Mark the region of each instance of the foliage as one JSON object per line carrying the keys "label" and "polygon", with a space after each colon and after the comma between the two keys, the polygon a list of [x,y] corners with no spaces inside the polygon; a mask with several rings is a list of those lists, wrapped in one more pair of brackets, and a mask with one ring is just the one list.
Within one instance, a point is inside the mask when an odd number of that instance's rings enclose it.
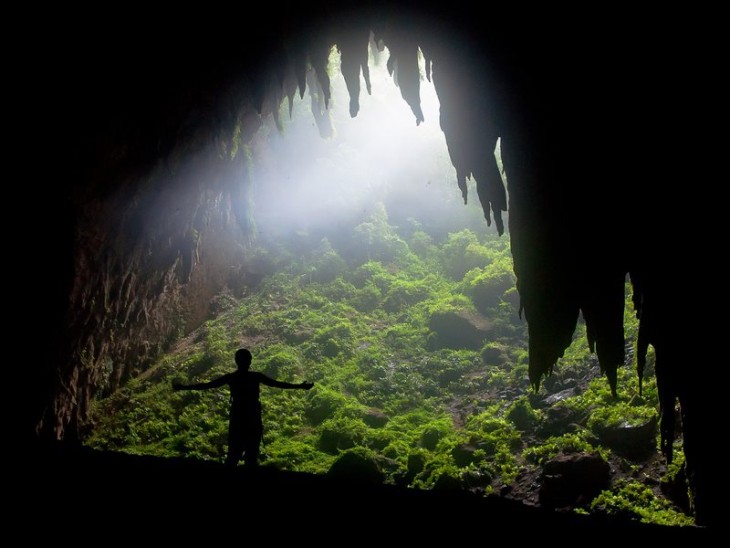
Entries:
{"label": "foliage", "polygon": [[488,249],[479,243],[477,236],[474,232],[468,229],[465,229],[456,233],[449,234],[446,241],[440,248],[440,253],[446,274],[452,279],[458,281],[462,279],[466,273],[474,269],[486,267],[491,261],[491,257]]}
{"label": "foliage", "polygon": [[501,303],[506,292],[513,288],[515,284],[515,277],[513,273],[511,261],[504,259],[490,262],[486,267],[469,270],[464,277],[465,293],[470,296],[479,311],[487,314]]}
{"label": "foliage", "polygon": [[608,449],[599,446],[586,430],[575,433],[571,433],[549,437],[544,443],[528,448],[524,451],[523,456],[527,461],[537,464],[542,464],[560,454],[579,453],[590,453],[597,452],[606,460],[610,453]]}
{"label": "foliage", "polygon": [[509,407],[506,413],[506,418],[515,425],[518,430],[528,430],[535,425],[539,417],[538,413],[534,410],[526,397],[522,397],[513,402]]}
{"label": "foliage", "polygon": [[604,491],[595,498],[591,504],[591,510],[596,513],[615,516],[620,516],[641,521],[673,526],[685,526],[693,524],[692,518],[674,509],[668,501],[657,498],[649,487],[636,481],[624,481],[615,486],[611,491]]}
{"label": "foliage", "polygon": [[[431,489],[469,489],[486,493],[514,482],[524,467],[536,467],[560,453],[597,452],[607,459],[614,456],[590,431],[601,426],[640,423],[657,415],[656,382],[647,375],[641,397],[633,370],[627,366],[619,369],[621,393],[614,399],[585,343],[583,324],[540,394],[528,394],[526,329],[516,313],[514,281],[508,239],[464,229],[445,234],[411,219],[403,231],[391,224],[383,203],[333,237],[301,233],[279,244],[249,251],[250,262],[265,276],[237,300],[228,292],[216,299],[218,315],[177,344],[151,370],[112,395],[94,403],[94,431],[85,443],[94,447],[144,454],[223,460],[226,449],[229,395],[225,389],[197,392],[172,392],[171,382],[203,382],[232,370],[234,350],[244,345],[253,349],[254,369],[285,381],[312,380],[316,386],[308,392],[261,388],[265,430],[262,460],[265,465],[282,469],[325,474],[345,451],[377,462],[386,482]],[[429,320],[436,311],[481,311],[490,321],[489,338],[480,350],[430,348]],[[688,519],[672,510],[670,503],[640,484],[628,483],[598,497],[592,506],[595,513],[625,513],[641,520],[682,524]],[[570,417],[570,431],[549,435],[539,430],[552,415]],[[627,338],[636,336],[635,317],[627,313]],[[568,391],[557,403],[546,404],[545,395]]]}

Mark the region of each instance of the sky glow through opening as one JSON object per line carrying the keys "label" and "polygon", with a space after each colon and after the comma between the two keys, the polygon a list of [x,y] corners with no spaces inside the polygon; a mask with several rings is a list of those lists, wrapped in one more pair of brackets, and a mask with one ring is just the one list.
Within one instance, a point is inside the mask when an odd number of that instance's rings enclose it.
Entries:
{"label": "sky glow through opening", "polygon": [[281,115],[283,131],[279,132],[270,118],[253,143],[254,169],[253,211],[259,236],[268,239],[275,235],[284,236],[296,232],[326,232],[349,220],[366,218],[378,204],[387,201],[389,215],[406,218],[408,213],[393,210],[399,204],[421,216],[452,214],[452,206],[469,218],[476,216],[484,224],[473,184],[470,180],[470,205],[465,209],[456,182],[456,173],[450,161],[444,135],[440,128],[438,98],[432,82],[426,80],[423,57],[419,55],[421,78],[420,97],[425,120],[417,126],[415,117],[386,68],[388,50],[370,55],[371,96],[367,94],[364,79],[361,74],[360,111],[354,119],[349,115],[349,97],[340,68],[340,54],[333,47],[329,64],[332,92],[327,115],[332,120],[333,136],[325,139],[321,136],[311,110],[311,89],[309,84],[303,100],[296,94],[291,120],[287,101],[282,102]]}

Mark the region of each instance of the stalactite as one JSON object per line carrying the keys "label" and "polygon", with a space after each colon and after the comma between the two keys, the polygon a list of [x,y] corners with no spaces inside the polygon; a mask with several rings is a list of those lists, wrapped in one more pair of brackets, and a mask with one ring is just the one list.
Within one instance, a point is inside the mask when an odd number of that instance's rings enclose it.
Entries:
{"label": "stalactite", "polygon": [[369,74],[368,62],[370,33],[369,25],[367,19],[360,19],[341,26],[338,30],[337,46],[341,54],[341,71],[344,78],[350,99],[349,110],[351,117],[355,117],[359,113],[360,77],[361,71],[365,81],[368,94],[372,92]]}
{"label": "stalactite", "polygon": [[390,56],[387,62],[388,69],[401,91],[401,95],[410,107],[416,119],[417,125],[424,121],[424,118],[420,103],[420,71],[418,61],[418,41],[406,32],[400,34],[397,30],[393,30],[384,37],[384,41],[390,52]]}
{"label": "stalactite", "polygon": [[608,379],[613,395],[616,396],[617,386],[617,368],[625,362],[625,345],[623,327],[625,274],[622,270],[620,264],[594,264],[586,270],[583,283],[578,287],[581,297],[580,305],[586,324],[586,330],[589,348],[598,355],[601,370]]}
{"label": "stalactite", "polygon": [[[324,110],[328,108],[331,95],[330,77],[327,71],[327,67],[329,60],[330,50],[333,44],[324,33],[316,36],[310,41],[309,48],[309,56],[310,62],[314,70],[322,96]],[[307,83],[310,84],[308,79]]]}

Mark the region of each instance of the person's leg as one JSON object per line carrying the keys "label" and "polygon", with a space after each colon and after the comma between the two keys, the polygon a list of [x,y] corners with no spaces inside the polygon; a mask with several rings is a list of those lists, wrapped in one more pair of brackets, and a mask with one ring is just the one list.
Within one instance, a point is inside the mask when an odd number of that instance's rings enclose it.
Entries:
{"label": "person's leg", "polygon": [[232,467],[236,467],[239,461],[241,460],[244,450],[243,444],[239,443],[229,443],[227,455],[225,463],[228,466]]}
{"label": "person's leg", "polygon": [[229,424],[228,445],[228,450],[225,464],[228,466],[233,467],[237,466],[241,459],[244,452],[245,446],[242,433],[236,422],[232,420]]}
{"label": "person's leg", "polygon": [[245,466],[249,467],[253,467],[258,466],[258,459],[260,451],[259,446],[258,440],[251,439],[247,441],[246,446],[243,458]]}
{"label": "person's leg", "polygon": [[258,460],[260,452],[260,445],[262,440],[263,430],[263,426],[257,423],[247,434],[245,440],[245,445],[244,462],[246,466],[253,467],[258,466]]}

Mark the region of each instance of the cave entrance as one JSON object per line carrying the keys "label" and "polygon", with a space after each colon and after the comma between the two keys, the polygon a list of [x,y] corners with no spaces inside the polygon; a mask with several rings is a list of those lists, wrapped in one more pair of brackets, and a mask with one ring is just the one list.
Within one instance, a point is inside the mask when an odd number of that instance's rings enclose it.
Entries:
{"label": "cave entrance", "polygon": [[[488,444],[490,452],[459,443],[445,417],[412,418],[419,436],[411,439],[405,431],[390,430],[391,437],[370,431],[398,416],[402,408],[389,407],[372,392],[360,402],[368,408],[352,405],[351,394],[383,385],[397,393],[399,405],[408,405],[409,398],[432,397],[443,386],[457,383],[462,390],[480,389],[480,381],[490,385],[489,398],[504,393],[523,398],[527,354],[514,353],[499,343],[480,349],[477,363],[458,354],[459,350],[449,347],[449,338],[460,338],[472,330],[507,330],[505,323],[480,324],[458,307],[469,303],[452,292],[445,292],[434,321],[435,306],[422,305],[433,288],[448,287],[430,276],[431,268],[422,268],[419,280],[394,280],[408,266],[418,265],[415,261],[381,269],[368,267],[346,282],[355,287],[363,303],[370,303],[371,309],[411,321],[399,321],[397,325],[386,325],[380,317],[373,316],[369,326],[354,325],[347,309],[328,308],[351,289],[346,285],[329,287],[326,295],[311,295],[304,306],[291,308],[283,298],[307,293],[314,283],[336,282],[342,254],[359,248],[345,245],[347,230],[342,226],[324,242],[326,234],[313,223],[355,205],[358,187],[338,185],[337,192],[324,192],[313,205],[306,189],[297,185],[301,169],[294,176],[295,186],[285,184],[293,175],[284,165],[276,165],[277,149],[285,150],[287,143],[266,138],[265,129],[251,142],[249,133],[241,142],[251,147],[253,175],[263,181],[271,173],[273,183],[248,187],[248,196],[233,196],[229,184],[242,162],[220,143],[235,140],[228,130],[240,122],[238,107],[253,113],[267,99],[266,78],[271,80],[281,54],[291,42],[290,30],[301,26],[293,19],[279,29],[287,41],[271,38],[269,28],[248,36],[242,49],[240,31],[233,34],[234,47],[224,48],[219,40],[207,42],[195,41],[183,30],[179,42],[165,40],[160,49],[147,47],[158,42],[157,27],[149,44],[135,36],[136,47],[130,49],[125,28],[125,40],[107,39],[115,45],[104,66],[90,65],[87,55],[58,55],[66,68],[69,60],[77,59],[71,79],[78,81],[58,97],[74,118],[63,141],[74,144],[61,149],[73,168],[51,196],[62,200],[46,200],[41,217],[54,220],[60,216],[63,224],[53,223],[53,245],[60,260],[51,262],[62,267],[61,283],[52,288],[55,308],[53,338],[58,340],[46,354],[40,375],[45,380],[28,416],[42,416],[39,428],[60,438],[66,429],[72,435],[83,431],[92,399],[112,394],[120,388],[133,395],[130,401],[146,400],[145,414],[125,415],[121,400],[104,402],[112,411],[106,440],[97,438],[97,443],[111,445],[130,433],[133,443],[145,443],[160,455],[183,450],[215,458],[215,451],[206,453],[200,449],[220,435],[219,423],[180,422],[186,432],[202,433],[195,441],[178,435],[175,447],[170,446],[169,425],[154,420],[155,407],[166,388],[161,384],[157,394],[143,394],[144,380],[168,379],[170,374],[196,375],[217,373],[215,367],[227,367],[234,345],[250,341],[225,339],[225,332],[249,333],[263,341],[271,325],[301,347],[301,354],[287,352],[284,346],[271,345],[259,356],[261,365],[277,375],[304,375],[308,363],[324,367],[314,380],[333,379],[338,385],[336,394],[323,394],[316,409],[346,409],[348,416],[316,415],[302,402],[295,402],[295,416],[311,421],[298,446],[278,446],[279,455],[299,455],[314,448],[311,436],[316,436],[318,464],[327,465],[332,445],[339,451],[341,443],[377,449],[389,459],[430,473],[417,479],[426,487],[440,480],[445,487],[453,486],[453,476],[443,467],[439,476],[431,463],[463,463],[486,462],[481,477],[507,483],[511,469],[502,461],[495,463],[494,456],[506,455],[522,434],[514,434],[517,421],[528,426],[537,419],[524,404],[524,399],[497,410],[475,406],[462,408],[451,403],[449,409],[461,412],[462,418],[477,417],[481,420],[462,420],[456,426],[482,430],[474,438]],[[585,246],[596,227],[602,228],[605,220],[614,218],[617,211],[624,213],[626,235],[638,230],[638,248],[612,236],[607,243],[616,243],[616,256],[606,263],[616,266],[645,244],[657,241],[649,226],[664,226],[664,213],[653,213],[643,206],[654,202],[656,185],[638,185],[637,197],[631,200],[633,207],[624,208],[625,195],[614,191],[613,175],[620,175],[620,168],[611,170],[590,187],[598,190],[598,197],[584,195],[580,168],[597,165],[596,160],[606,159],[605,166],[619,165],[599,150],[612,150],[609,144],[637,121],[650,137],[658,134],[657,128],[667,128],[663,109],[646,116],[647,102],[636,101],[636,85],[624,86],[624,74],[651,75],[655,72],[645,70],[645,56],[637,55],[636,45],[648,43],[643,32],[653,25],[637,25],[642,41],[625,40],[621,51],[616,51],[614,38],[597,32],[598,49],[574,46],[595,33],[594,27],[584,27],[577,40],[571,32],[562,33],[539,21],[540,33],[533,37],[521,17],[511,20],[519,32],[512,34],[508,19],[492,18],[492,32],[487,32],[481,19],[473,21],[472,31],[455,32],[439,18],[437,36],[423,47],[433,46],[434,64],[447,74],[440,82],[454,82],[448,102],[442,93],[442,106],[452,106],[452,126],[443,123],[451,152],[462,156],[453,159],[459,182],[465,173],[475,173],[488,195],[491,186],[494,211],[507,207],[495,182],[500,176],[484,164],[481,142],[495,142],[497,133],[506,138],[510,176],[514,175],[512,218],[515,249],[522,248],[515,256],[526,301],[559,306],[529,320],[533,329],[540,319],[543,325],[535,328],[545,336],[535,344],[544,348],[542,365],[550,369],[568,344],[577,312],[567,273],[596,271],[578,259],[562,265],[564,258],[591,256],[596,246]],[[211,296],[230,279],[230,255],[226,250],[243,248],[238,227],[230,221],[231,204],[247,200],[257,206],[272,202],[285,203],[280,197],[289,194],[298,201],[289,207],[288,221],[297,221],[291,224],[282,223],[276,210],[257,209],[256,242],[279,241],[275,234],[286,232],[300,254],[305,251],[320,263],[290,264],[286,277],[304,282],[300,286],[286,285],[262,295],[260,303],[251,302],[237,315],[227,315],[227,325],[205,322]],[[410,221],[413,215],[397,213],[387,203],[397,201],[391,191],[381,191],[387,215],[381,215],[377,200],[359,210],[361,215],[358,234],[367,244],[366,264],[383,252],[373,243],[384,243],[383,250],[397,254],[404,249],[390,229],[391,225],[410,232],[405,240],[411,250],[418,247],[431,262],[441,260],[441,269],[460,280],[459,291],[468,290],[472,295],[462,295],[475,306],[504,308],[514,303],[515,293],[503,289],[501,271],[480,272],[495,263],[488,247],[467,237],[451,242],[450,250],[462,252],[458,261],[452,254],[432,253],[434,242],[420,235],[429,233]],[[592,443],[593,437],[576,438],[572,434],[601,431],[610,433],[611,424],[627,425],[633,433],[636,425],[617,412],[634,411],[636,406],[603,398],[604,392],[594,394],[594,402],[611,409],[601,416],[593,415],[591,423],[579,420],[580,431],[561,434],[561,444]],[[245,285],[251,288],[277,268],[276,258],[264,248],[260,255],[255,248],[245,250],[243,259],[233,258],[246,274]],[[387,355],[372,355],[387,342],[407,347],[421,336],[438,353],[438,360],[418,359],[406,360]],[[580,162],[572,174],[563,173],[563,155],[555,152],[578,135],[585,135],[572,156]],[[175,361],[167,354],[169,342],[183,330],[196,332],[189,339],[188,352]],[[328,116],[346,115],[345,101],[333,102],[331,111],[319,112],[312,128],[329,135]],[[655,283],[660,300],[675,304],[674,289],[663,279]],[[402,45],[412,46],[413,22],[401,20],[395,27],[403,38]],[[422,190],[423,181],[416,180],[409,196],[401,200],[406,206],[431,194]],[[666,260],[660,252],[658,266],[647,269],[650,274],[673,272],[674,257]],[[301,40],[310,46],[309,55],[318,53],[324,39],[316,39],[315,32]],[[190,176],[181,169],[180,158],[187,157],[192,149],[196,154]],[[587,238],[572,239],[576,219],[592,221],[582,229]],[[697,384],[688,383],[692,403],[705,401]],[[576,377],[549,377],[570,392]],[[336,318],[334,325],[302,324],[303,319]],[[434,340],[428,334],[448,325],[460,327]],[[676,360],[676,369],[695,358],[682,349]],[[403,306],[414,301],[420,306],[418,315],[409,317]],[[230,314],[235,307],[219,298],[217,311]],[[616,85],[605,88],[607,59]],[[623,354],[623,341],[614,336],[613,355]],[[609,302],[622,304],[623,293],[611,290]],[[585,113],[595,113],[594,104],[601,104],[600,122]],[[214,410],[220,399],[196,402]],[[273,60],[270,64],[258,59],[262,52],[270,53]],[[652,416],[639,416],[635,419],[645,421],[651,434]],[[654,149],[661,150],[672,139],[665,136]],[[465,211],[462,206],[449,220],[462,219]],[[611,314],[610,326],[618,326],[620,314]],[[589,279],[601,293],[604,280]],[[585,64],[582,51],[598,55]],[[597,214],[585,215],[589,203],[596,206]],[[411,183],[398,176],[395,189]],[[452,193],[443,201],[461,205]],[[79,40],[85,53],[93,41]],[[46,257],[36,270],[44,271],[49,262]],[[369,355],[366,361],[354,361],[359,353]],[[357,122],[367,119],[364,104]],[[413,459],[403,453],[404,447],[412,449]],[[559,404],[562,410],[568,397],[563,394]],[[427,114],[424,127],[436,120]],[[465,280],[466,273],[476,270],[478,274]],[[114,417],[119,418],[120,430],[115,431]],[[670,394],[673,404],[664,408],[673,411],[675,394]],[[674,317],[661,311],[653,317]],[[245,131],[257,131],[258,126],[246,126]],[[320,147],[315,138],[305,144]],[[707,442],[698,449],[709,453]],[[617,60],[627,60],[629,71]],[[492,261],[490,265],[478,264],[486,258]],[[442,451],[435,460],[429,452]],[[565,426],[573,430],[576,422],[571,421]],[[78,53],[75,47],[60,52]],[[645,90],[660,90],[654,83]],[[532,451],[532,457],[539,461],[541,455]],[[497,467],[501,474],[499,481],[494,476]],[[336,133],[325,142],[336,142]],[[480,369],[480,375],[474,374],[475,363]],[[490,299],[496,291],[500,296],[498,300]],[[554,310],[568,313],[555,317]],[[545,283],[546,271],[553,277]],[[238,95],[234,91],[243,89],[247,93]],[[396,445],[393,436],[405,443]],[[553,336],[557,327],[562,336]],[[242,279],[238,271],[231,277]],[[550,418],[560,422],[560,414]],[[365,195],[378,196],[379,190]],[[641,398],[630,401],[644,404]],[[301,66],[295,61],[289,68]],[[141,381],[132,386],[134,377]],[[648,179],[658,179],[653,172]],[[553,286],[567,291],[553,291]],[[147,370],[143,379],[138,373]],[[684,337],[667,337],[678,341]],[[490,400],[474,398],[475,402]]]}
{"label": "cave entrance", "polygon": [[359,114],[351,116],[350,95],[341,72],[340,52],[332,46],[327,70],[331,84],[329,103],[325,108],[322,89],[312,68],[308,70],[306,95],[283,101],[277,114],[268,118],[251,143],[252,187],[247,195],[255,224],[254,238],[262,247],[274,246],[283,239],[328,240],[341,250],[354,244],[347,241],[351,227],[365,222],[374,215],[383,215],[405,235],[426,227],[443,235],[466,227],[481,233],[485,225],[474,182],[468,180],[468,193],[471,198],[465,208],[461,193],[454,183],[456,176],[439,122],[439,101],[423,56],[419,49],[420,89],[420,110],[417,118],[402,97],[397,82],[397,66],[388,68],[389,50],[371,40],[368,80],[360,75],[362,92],[359,98]]}

